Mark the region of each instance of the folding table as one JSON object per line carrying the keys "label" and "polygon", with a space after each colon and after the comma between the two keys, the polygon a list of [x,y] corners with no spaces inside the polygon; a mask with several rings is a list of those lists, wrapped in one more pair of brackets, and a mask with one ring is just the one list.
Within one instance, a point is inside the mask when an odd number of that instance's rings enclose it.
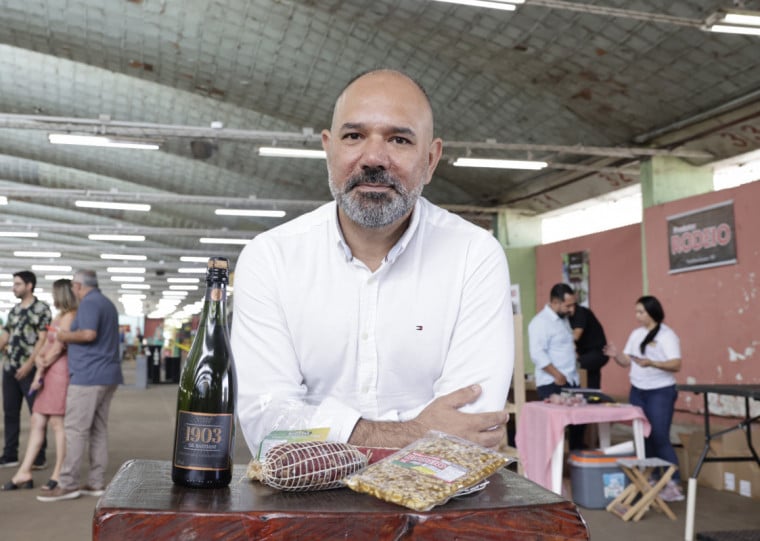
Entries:
{"label": "folding table", "polygon": [[[704,406],[703,414],[705,429],[705,445],[695,468],[688,481],[687,510],[685,536],[685,541],[694,541],[694,524],[697,489],[697,478],[704,462],[715,462],[756,461],[760,466],[760,458],[752,443],[751,428],[752,424],[760,420],[760,415],[751,416],[750,399],[760,401],[760,384],[678,384],[676,387],[678,391],[685,391],[703,394]],[[732,427],[712,433],[710,431],[710,406],[708,397],[710,393],[715,394],[744,397],[745,413],[744,419]],[[744,430],[750,455],[721,457],[707,456],[711,440],[734,430]]]}

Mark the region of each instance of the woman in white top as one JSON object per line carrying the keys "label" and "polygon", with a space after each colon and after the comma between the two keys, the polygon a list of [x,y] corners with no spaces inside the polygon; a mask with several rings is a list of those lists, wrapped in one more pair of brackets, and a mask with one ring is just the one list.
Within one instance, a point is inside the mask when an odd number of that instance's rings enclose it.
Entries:
{"label": "woman in white top", "polygon": [[[670,430],[677,396],[675,374],[681,367],[680,340],[672,329],[663,323],[664,311],[659,301],[654,296],[643,296],[637,300],[635,311],[636,319],[642,326],[633,330],[622,353],[612,344],[608,344],[604,353],[614,358],[619,365],[625,367],[630,366],[630,378],[631,382],[630,403],[642,407],[652,427],[650,435],[645,440],[647,457],[658,457],[677,465],[678,461],[670,439]],[[680,476],[677,470],[672,479],[659,495],[666,501],[680,501],[684,499],[680,486]]]}

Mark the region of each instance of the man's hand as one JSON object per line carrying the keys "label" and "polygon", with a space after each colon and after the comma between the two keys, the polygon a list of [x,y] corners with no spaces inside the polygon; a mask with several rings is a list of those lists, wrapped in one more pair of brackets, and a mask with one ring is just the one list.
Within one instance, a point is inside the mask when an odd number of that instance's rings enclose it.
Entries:
{"label": "man's hand", "polygon": [[559,386],[566,386],[567,384],[567,379],[565,375],[561,373],[559,373],[559,374],[555,376],[554,381],[555,384]]}
{"label": "man's hand", "polygon": [[26,362],[20,366],[17,370],[15,374],[15,379],[20,381],[30,374],[34,366],[34,362]]}
{"label": "man's hand", "polygon": [[505,410],[500,411],[480,413],[464,413],[458,410],[467,404],[474,402],[480,395],[482,391],[479,385],[471,385],[435,399],[414,420],[429,430],[436,430],[461,437],[486,447],[495,448],[501,443],[505,436],[508,414]]}
{"label": "man's hand", "polygon": [[508,414],[505,410],[485,413],[464,413],[458,410],[463,406],[473,402],[480,396],[482,391],[479,385],[472,385],[440,397],[431,402],[416,418],[406,422],[374,421],[359,419],[348,442],[360,446],[401,448],[420,438],[429,430],[435,430],[461,437],[486,447],[496,448],[505,437]]}

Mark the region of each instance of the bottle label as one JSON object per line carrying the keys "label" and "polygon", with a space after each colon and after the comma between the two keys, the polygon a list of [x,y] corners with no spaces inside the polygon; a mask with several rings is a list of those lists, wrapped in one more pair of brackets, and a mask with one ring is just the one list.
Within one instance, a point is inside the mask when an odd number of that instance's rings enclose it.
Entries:
{"label": "bottle label", "polygon": [[211,414],[181,411],[178,412],[177,440],[175,445],[174,462],[175,467],[197,470],[225,470],[231,467],[232,438],[234,425],[234,418],[232,414]]}

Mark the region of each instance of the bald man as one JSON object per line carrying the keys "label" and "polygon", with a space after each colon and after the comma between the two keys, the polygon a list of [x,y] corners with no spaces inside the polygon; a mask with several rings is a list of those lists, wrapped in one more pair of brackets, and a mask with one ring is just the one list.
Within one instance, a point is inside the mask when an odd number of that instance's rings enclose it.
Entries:
{"label": "bald man", "polygon": [[375,70],[353,79],[336,100],[330,129],[322,131],[322,144],[326,152],[329,186],[335,201],[258,236],[243,249],[236,268],[232,341],[238,380],[238,415],[248,445],[254,457],[267,446],[267,436],[274,430],[328,429],[328,439],[365,446],[402,447],[434,429],[456,435],[488,447],[496,447],[504,437],[507,417],[504,407],[514,362],[509,275],[504,251],[492,235],[420,197],[423,189],[431,180],[442,153],[442,141],[434,136],[433,112],[428,97],[420,85],[406,75],[392,70]]}

